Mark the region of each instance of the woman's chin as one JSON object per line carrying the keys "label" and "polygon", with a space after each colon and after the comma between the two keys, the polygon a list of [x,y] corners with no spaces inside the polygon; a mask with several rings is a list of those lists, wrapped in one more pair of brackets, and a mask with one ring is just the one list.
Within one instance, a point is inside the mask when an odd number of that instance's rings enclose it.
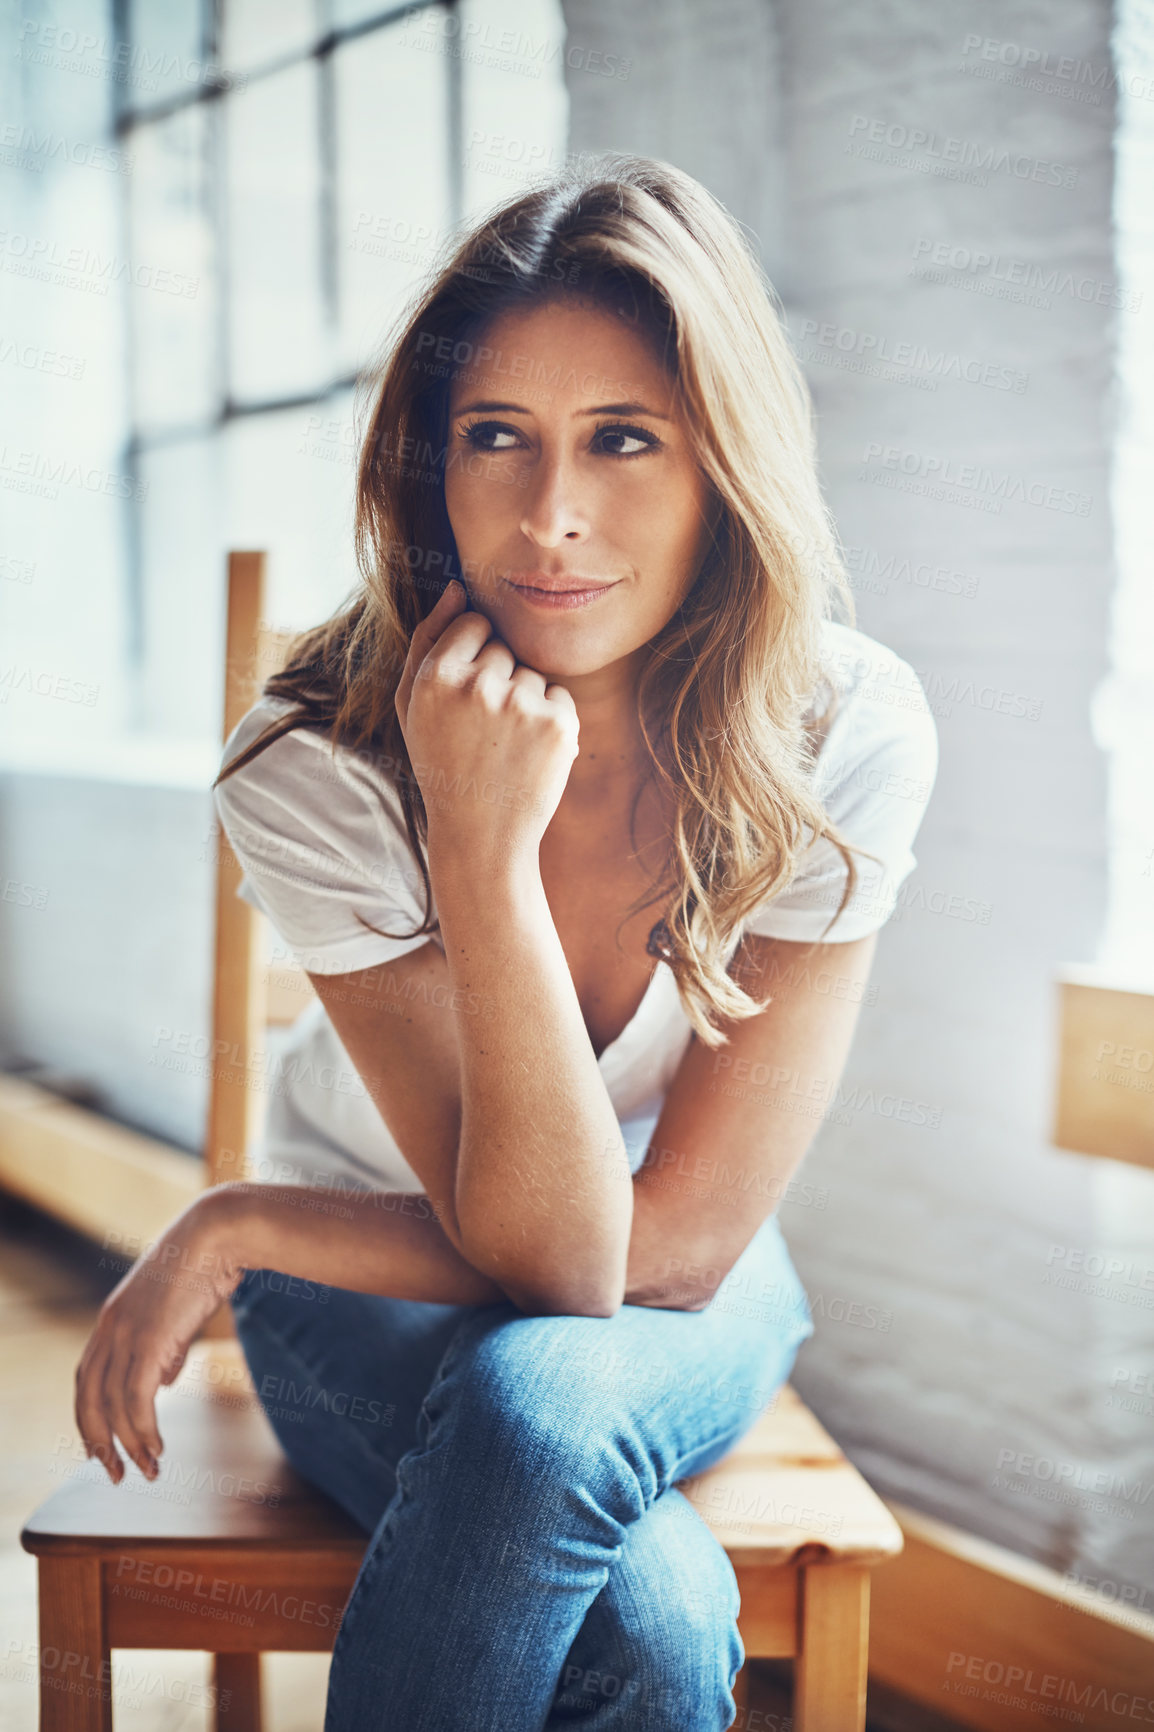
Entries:
{"label": "woman's chin", "polygon": [[506,640],[519,663],[536,669],[549,681],[563,683],[567,680],[596,673],[620,659],[620,652],[609,646],[592,642],[581,644],[576,642],[564,643],[557,642],[560,632],[555,631],[532,634],[517,634],[517,642]]}
{"label": "woman's chin", "polygon": [[558,681],[595,672],[620,659],[632,646],[616,642],[602,630],[592,631],[571,614],[561,613],[535,621],[516,616],[513,607],[492,608],[476,601],[477,611],[482,612],[519,663],[534,668],[548,678]]}

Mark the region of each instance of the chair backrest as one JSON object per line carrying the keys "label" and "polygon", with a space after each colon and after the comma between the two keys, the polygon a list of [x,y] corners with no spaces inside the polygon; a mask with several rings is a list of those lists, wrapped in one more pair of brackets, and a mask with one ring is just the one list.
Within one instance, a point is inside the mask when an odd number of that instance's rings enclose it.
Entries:
{"label": "chair backrest", "polygon": [[[222,830],[218,835],[213,1010],[213,1054],[204,1155],[206,1185],[246,1176],[248,1154],[259,1131],[271,1078],[267,1060],[266,1028],[296,1020],[313,992],[307,976],[292,959],[273,958],[273,934],[267,921],[237,894],[243,871]],[[223,734],[225,740],[256,699],[265,680],[283,665],[293,634],[270,627],[265,620],[266,555],[262,552],[232,552],[229,556]]]}

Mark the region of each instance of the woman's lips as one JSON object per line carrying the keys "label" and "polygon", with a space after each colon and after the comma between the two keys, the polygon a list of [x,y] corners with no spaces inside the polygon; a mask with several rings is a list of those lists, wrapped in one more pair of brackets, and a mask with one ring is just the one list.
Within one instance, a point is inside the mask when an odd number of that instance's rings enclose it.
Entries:
{"label": "woman's lips", "polygon": [[580,579],[556,580],[548,587],[540,586],[527,582],[517,582],[510,578],[503,580],[529,605],[550,610],[561,610],[581,608],[591,604],[614,588],[615,584]]}

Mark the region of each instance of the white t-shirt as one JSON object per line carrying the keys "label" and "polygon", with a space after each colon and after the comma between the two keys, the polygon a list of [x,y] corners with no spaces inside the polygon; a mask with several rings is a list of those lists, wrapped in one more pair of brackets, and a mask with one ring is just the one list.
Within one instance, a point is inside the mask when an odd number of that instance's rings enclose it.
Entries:
{"label": "white t-shirt", "polygon": [[[342,974],[393,962],[439,935],[418,932],[424,913],[423,879],[413,857],[398,794],[379,755],[331,746],[322,733],[297,727],[213,790],[217,813],[244,872],[239,894],[267,915],[283,944],[309,973]],[[881,928],[893,912],[901,886],[916,865],[913,844],[937,773],[936,726],[917,676],[908,664],[871,637],[835,622],[826,622],[822,661],[840,700],[813,771],[813,789],[846,840],[879,856],[881,864],[855,854],[860,879],[853,897],[825,940],[846,943]],[[312,1000],[273,1055],[268,1079],[269,1109],[262,1147],[252,1152],[257,1177],[291,1183],[363,1183],[398,1191],[423,1190],[357,1075],[319,1000]],[[667,1091],[692,1033],[671,969],[660,960],[638,1011],[623,1033],[599,1056],[598,1065],[623,1133],[633,1172],[640,1166]],[[845,890],[845,862],[831,842],[811,847],[790,886],[746,921],[746,932],[803,942],[821,939]],[[233,760],[290,702],[263,697],[246,713],[225,744],[221,765]],[[382,937],[357,924],[357,911],[375,927],[407,936]]]}

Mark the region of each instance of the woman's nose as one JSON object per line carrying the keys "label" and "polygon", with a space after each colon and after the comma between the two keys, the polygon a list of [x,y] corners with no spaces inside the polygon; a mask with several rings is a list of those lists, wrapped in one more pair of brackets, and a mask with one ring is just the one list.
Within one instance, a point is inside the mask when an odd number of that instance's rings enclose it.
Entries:
{"label": "woman's nose", "polygon": [[555,545],[566,539],[585,539],[589,530],[587,508],[582,500],[578,476],[573,465],[561,456],[541,459],[528,485],[526,503],[519,528],[529,539],[542,546]]}

